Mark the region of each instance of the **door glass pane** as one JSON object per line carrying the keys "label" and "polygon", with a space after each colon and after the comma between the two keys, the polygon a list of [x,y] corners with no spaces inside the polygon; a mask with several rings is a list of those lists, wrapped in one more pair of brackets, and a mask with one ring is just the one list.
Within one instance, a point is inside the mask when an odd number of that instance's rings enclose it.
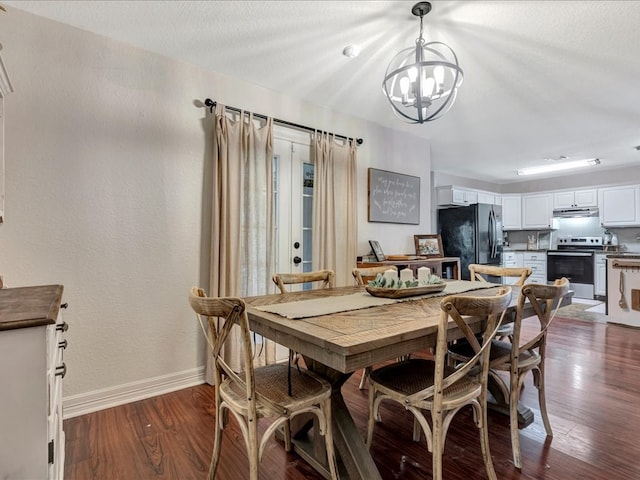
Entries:
{"label": "door glass pane", "polygon": [[[312,271],[312,223],[313,201],[314,175],[314,164],[304,162],[303,165],[303,175],[302,222],[303,249],[302,253],[303,263],[303,272],[307,272]],[[304,289],[307,290],[312,288],[312,284],[305,284]]]}
{"label": "door glass pane", "polygon": [[[279,155],[274,155],[273,162],[273,211],[274,233],[274,238],[279,240],[280,211],[279,204],[279,173],[280,159]],[[275,241],[275,249],[276,269],[277,271],[280,251],[279,250],[280,241]]]}

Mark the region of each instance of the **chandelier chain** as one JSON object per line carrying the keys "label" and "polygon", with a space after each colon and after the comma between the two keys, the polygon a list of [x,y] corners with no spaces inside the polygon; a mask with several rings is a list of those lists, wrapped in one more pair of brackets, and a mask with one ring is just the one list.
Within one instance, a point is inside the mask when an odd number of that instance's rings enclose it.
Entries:
{"label": "chandelier chain", "polygon": [[420,28],[419,37],[420,38],[416,39],[416,44],[419,45],[424,45],[425,41],[423,37],[423,19],[424,15],[422,13],[420,16]]}

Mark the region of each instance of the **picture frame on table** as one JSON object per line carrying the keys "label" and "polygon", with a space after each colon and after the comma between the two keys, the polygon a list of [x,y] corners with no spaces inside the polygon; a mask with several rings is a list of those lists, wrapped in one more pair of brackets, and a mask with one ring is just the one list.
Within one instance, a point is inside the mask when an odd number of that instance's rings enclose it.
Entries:
{"label": "picture frame on table", "polygon": [[429,258],[440,258],[444,257],[442,241],[440,234],[425,234],[423,235],[414,235],[414,239],[416,255]]}
{"label": "picture frame on table", "polygon": [[386,260],[386,257],[382,250],[378,241],[373,240],[369,240],[369,243],[371,247],[373,253],[376,259],[376,261],[381,262]]}

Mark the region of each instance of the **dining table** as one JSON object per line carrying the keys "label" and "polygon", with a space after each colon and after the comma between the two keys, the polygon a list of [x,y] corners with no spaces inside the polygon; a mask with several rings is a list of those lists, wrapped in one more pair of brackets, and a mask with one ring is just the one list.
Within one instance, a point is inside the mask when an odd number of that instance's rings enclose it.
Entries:
{"label": "dining table", "polygon": [[[332,386],[332,421],[334,442],[339,465],[339,479],[379,480],[381,476],[366,446],[364,437],[355,424],[341,392],[343,385],[355,371],[424,350],[435,346],[442,298],[451,294],[474,295],[495,295],[501,286],[478,281],[446,280],[445,290],[429,294],[398,298],[389,298],[370,295],[366,286],[351,286],[264,295],[244,298],[251,330],[292,350],[303,356],[306,367],[329,381]],[[306,418],[291,423],[294,451],[324,476],[329,479],[323,442],[312,434],[313,430]],[[512,298],[503,321],[513,321],[520,287],[512,286]],[[522,405],[520,422],[523,427],[533,420],[533,413]],[[449,322],[448,341],[456,340],[462,336],[454,322]],[[480,332],[483,318],[468,319],[472,330]],[[508,415],[508,406],[503,398],[497,398],[497,409]],[[567,304],[571,302],[570,295],[561,300]],[[297,435],[298,430],[311,433],[307,435]]]}

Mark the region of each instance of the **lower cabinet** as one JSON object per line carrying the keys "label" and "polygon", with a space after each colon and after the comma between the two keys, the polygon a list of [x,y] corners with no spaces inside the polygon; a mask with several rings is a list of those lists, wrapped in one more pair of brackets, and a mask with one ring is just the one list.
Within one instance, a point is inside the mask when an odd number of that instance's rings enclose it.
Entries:
{"label": "lower cabinet", "polygon": [[607,268],[606,253],[598,254],[595,254],[594,287],[594,294],[597,296],[603,296],[603,297],[607,295],[606,272]]}
{"label": "lower cabinet", "polygon": [[64,336],[67,326],[62,317],[61,305],[62,285],[0,289],[0,357],[3,366],[0,372],[0,478],[11,480],[39,479],[60,480],[64,479],[65,438],[63,429],[62,400],[62,383],[66,368],[63,357],[66,346]]}
{"label": "lower cabinet", "polygon": [[[523,267],[524,257],[523,252],[507,251],[503,251],[502,258],[502,262],[501,266],[507,268],[519,268]],[[501,281],[505,284],[509,284],[513,283],[515,279],[511,277],[503,277]]]}
{"label": "lower cabinet", "polygon": [[532,283],[547,284],[547,268],[546,253],[542,252],[524,252],[523,265],[532,268],[532,275],[527,279],[527,283]]}

